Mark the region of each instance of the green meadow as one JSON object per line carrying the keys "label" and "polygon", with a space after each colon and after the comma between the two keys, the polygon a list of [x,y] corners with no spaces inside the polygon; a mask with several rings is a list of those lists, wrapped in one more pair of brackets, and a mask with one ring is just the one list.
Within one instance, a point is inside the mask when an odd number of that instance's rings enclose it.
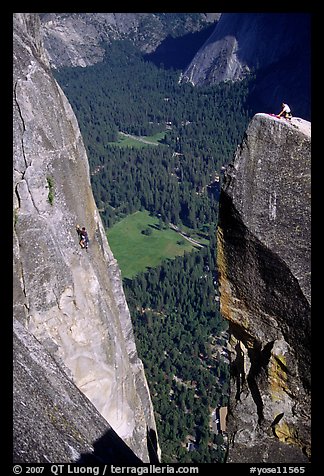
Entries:
{"label": "green meadow", "polygon": [[118,134],[118,141],[114,142],[110,142],[107,144],[122,147],[133,147],[140,148],[150,146],[156,146],[161,145],[160,141],[165,137],[166,132],[160,132],[155,134],[151,136],[144,136],[126,135],[120,132]]}
{"label": "green meadow", "polygon": [[148,211],[140,211],[128,216],[113,226],[107,233],[108,241],[115,258],[117,259],[122,274],[122,278],[132,278],[137,274],[150,267],[155,267],[160,264],[163,259],[175,257],[191,251],[195,249],[193,245],[173,230],[169,229],[158,229],[159,223],[159,219],[150,215]]}

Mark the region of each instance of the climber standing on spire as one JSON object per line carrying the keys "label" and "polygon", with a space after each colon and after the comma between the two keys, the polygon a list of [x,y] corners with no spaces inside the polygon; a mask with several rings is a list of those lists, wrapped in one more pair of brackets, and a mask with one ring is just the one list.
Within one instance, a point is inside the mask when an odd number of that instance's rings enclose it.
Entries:
{"label": "climber standing on spire", "polygon": [[287,119],[290,120],[291,120],[292,116],[290,106],[289,108],[288,104],[282,103],[282,109],[280,113],[279,113],[277,117],[280,118],[282,116]]}

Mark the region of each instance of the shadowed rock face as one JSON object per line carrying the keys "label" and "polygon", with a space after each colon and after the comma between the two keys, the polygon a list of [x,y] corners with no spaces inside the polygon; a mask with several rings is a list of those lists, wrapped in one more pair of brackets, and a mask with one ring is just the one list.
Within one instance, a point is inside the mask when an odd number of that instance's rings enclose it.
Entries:
{"label": "shadowed rock face", "polygon": [[[119,268],[111,252],[91,190],[87,157],[76,119],[70,105],[52,75],[41,43],[39,19],[36,14],[14,14],[14,80],[13,89],[14,175],[14,316],[51,354],[66,374],[88,398],[104,418],[141,460],[148,461],[147,430],[156,431],[152,406],[142,364],[137,355],[129,312],[123,291]],[[85,226],[89,232],[90,246],[88,252],[80,249],[75,228],[77,224]]]}
{"label": "shadowed rock face", "polygon": [[194,57],[184,73],[182,80],[190,82],[195,85],[210,84],[217,84],[223,81],[236,81],[242,79],[250,72],[257,73],[253,95],[253,105],[257,111],[279,112],[282,101],[287,102],[292,109],[294,115],[310,119],[311,111],[310,101],[311,93],[311,41],[310,37],[311,27],[311,14],[293,13],[222,13],[220,19],[211,35]]}
{"label": "shadowed rock face", "polygon": [[293,462],[306,461],[310,454],[310,268],[310,183],[311,131],[309,122],[296,118],[291,123],[263,114],[257,114],[252,120],[232,165],[227,168],[220,198],[220,217],[218,233],[218,264],[221,299],[221,312],[230,322],[232,352],[230,414],[228,425],[230,435],[229,462]]}
{"label": "shadowed rock face", "polygon": [[44,347],[19,321],[15,320],[14,325],[13,351],[15,356],[13,370],[14,377],[13,406],[14,421],[13,436],[14,462],[46,463],[53,462],[65,463],[69,462],[108,463],[122,463],[126,461],[130,464],[137,464],[141,462],[109,425],[85,396],[67,376],[62,369],[49,354]]}

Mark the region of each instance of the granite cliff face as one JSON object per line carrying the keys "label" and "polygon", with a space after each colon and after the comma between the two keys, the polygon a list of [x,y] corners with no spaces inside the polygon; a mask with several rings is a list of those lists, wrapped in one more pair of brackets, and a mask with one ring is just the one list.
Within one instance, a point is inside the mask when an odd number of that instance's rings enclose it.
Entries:
{"label": "granite cliff face", "polygon": [[231,339],[231,392],[228,423],[229,443],[228,462],[301,462],[310,459],[310,368],[311,364],[310,331],[310,193],[311,127],[309,122],[296,118],[290,122],[263,114],[257,114],[251,121],[243,141],[236,153],[233,164],[227,167],[220,197],[220,216],[218,232],[218,265],[222,315],[229,320]]}
{"label": "granite cliff face", "polygon": [[139,464],[141,461],[116,433],[93,405],[78,388],[40,342],[31,334],[21,322],[14,320],[13,352],[15,357],[13,364],[14,383],[13,392],[13,462],[18,463],[41,463],[58,462],[62,463],[75,462],[87,464],[110,463],[120,463]]}
{"label": "granite cliff face", "polygon": [[239,81],[251,72],[256,73],[255,88],[253,94],[253,101],[258,111],[279,112],[282,101],[289,103],[294,115],[310,119],[311,112],[310,99],[311,84],[310,80],[311,74],[311,19],[310,14],[294,13],[222,13],[220,18],[212,34],[197,53],[188,66],[183,75],[182,81],[188,81],[195,85],[210,84],[216,84],[222,81]]}
{"label": "granite cliff face", "polygon": [[[87,157],[75,116],[64,94],[52,76],[42,44],[39,19],[36,14],[14,14],[13,87],[14,179],[13,190],[14,212],[14,281],[13,285],[15,334],[19,351],[14,354],[16,371],[14,375],[16,401],[14,427],[16,433],[15,452],[20,461],[31,461],[31,454],[35,461],[53,462],[53,451],[46,456],[43,442],[30,425],[26,425],[35,404],[30,388],[42,395],[49,411],[42,414],[43,439],[59,430],[66,444],[58,443],[61,460],[72,461],[87,447],[89,451],[94,439],[99,440],[100,432],[109,430],[116,449],[121,441],[129,453],[145,462],[149,461],[148,433],[154,441],[156,431],[153,410],[142,364],[137,355],[130,316],[122,287],[119,268],[111,252],[91,190]],[[90,245],[88,252],[80,249],[75,228],[78,223],[89,231]],[[29,341],[38,350],[28,356]],[[81,445],[73,447],[71,433]],[[42,387],[41,374],[49,385]],[[47,367],[47,362],[53,362],[53,371]],[[152,452],[159,452],[156,444]],[[65,408],[73,408],[70,414]]]}
{"label": "granite cliff face", "polygon": [[133,42],[145,53],[151,53],[170,35],[178,35],[199,30],[218,19],[219,14],[215,13],[176,14],[160,13],[49,13],[41,15],[45,47],[48,53],[51,65],[56,68],[64,66],[79,66],[84,67],[102,61],[105,54],[105,47],[112,41],[118,39],[128,39]]}

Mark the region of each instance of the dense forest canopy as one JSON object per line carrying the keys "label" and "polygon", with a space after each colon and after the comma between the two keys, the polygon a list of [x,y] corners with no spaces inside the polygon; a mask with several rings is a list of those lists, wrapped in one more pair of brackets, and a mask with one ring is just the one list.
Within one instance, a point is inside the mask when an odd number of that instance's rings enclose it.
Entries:
{"label": "dense forest canopy", "polygon": [[[54,72],[77,116],[88,154],[93,192],[106,229],[135,211],[146,210],[160,219],[161,227],[173,224],[202,235],[209,243],[197,251],[174,258],[124,281],[125,293],[132,317],[138,352],[144,364],[155,411],[163,462],[224,462],[225,447],[222,435],[211,430],[210,420],[213,409],[227,403],[229,369],[226,359],[220,358],[219,345],[225,347],[227,326],[220,314],[217,292],[216,247],[219,183],[222,167],[232,159],[235,149],[241,140],[249,119],[248,105],[249,89],[254,79],[247,79],[239,83],[225,83],[215,86],[195,88],[190,84],[179,84],[180,71],[158,67],[143,58],[141,53],[128,41],[115,41],[110,45],[104,62],[85,68],[65,68]],[[137,147],[122,146],[120,142],[121,132],[139,137],[151,136],[160,133],[158,146],[140,142]],[[189,452],[187,442],[194,442]]]}
{"label": "dense forest canopy", "polygon": [[[143,59],[140,52],[127,40],[112,42],[105,61],[91,67],[64,68],[56,71],[55,75],[68,97],[77,116],[88,153],[94,194],[106,227],[110,226],[121,217],[142,208],[161,215],[166,222],[182,223],[193,228],[200,228],[203,224],[217,221],[217,188],[212,186],[222,166],[230,160],[238,143],[241,139],[249,118],[246,105],[249,91],[249,80],[243,81],[239,84],[229,83],[196,89],[190,84],[178,84],[180,71],[162,69]],[[130,148],[114,147],[113,143],[118,140],[118,130],[144,137],[163,131],[167,132],[160,147],[146,147],[135,151]]]}
{"label": "dense forest canopy", "polygon": [[[220,317],[212,270],[215,269],[215,256],[211,254],[212,245],[196,253],[186,253],[184,257],[166,261],[160,266],[125,282],[125,293],[133,319],[137,348],[141,349],[154,406],[160,443],[163,452],[164,462],[221,462],[224,458],[224,448],[220,445],[215,445],[215,438],[210,429],[210,414],[212,409],[227,403],[229,369],[227,363],[219,359],[214,346],[216,336],[220,336],[227,328],[227,323]],[[195,440],[199,449],[188,454],[185,444],[191,436]],[[223,442],[218,434],[218,444]]]}

